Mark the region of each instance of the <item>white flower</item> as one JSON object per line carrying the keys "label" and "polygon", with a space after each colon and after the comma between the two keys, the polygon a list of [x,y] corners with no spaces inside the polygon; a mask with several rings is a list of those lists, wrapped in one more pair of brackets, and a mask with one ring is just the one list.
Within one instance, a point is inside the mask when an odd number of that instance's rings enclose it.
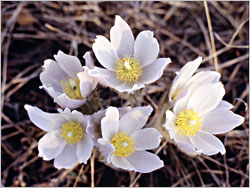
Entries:
{"label": "white flower", "polygon": [[114,88],[120,92],[125,92],[132,93],[137,90],[146,86],[143,84],[148,84],[156,81],[162,76],[164,69],[171,61],[169,58],[160,58],[156,59],[159,53],[159,45],[157,41],[153,36],[153,32],[149,31],[143,31],[139,34],[135,41],[132,31],[128,25],[120,16],[116,16],[115,21],[115,25],[111,28],[110,33],[110,41],[106,38],[102,36],[97,36],[94,43],[92,47],[96,57],[103,67],[107,68],[105,69],[96,67],[90,71],[90,74],[97,77],[109,87]]}
{"label": "white flower", "polygon": [[62,168],[70,168],[74,166],[78,162],[86,164],[91,155],[94,143],[90,135],[86,134],[86,130],[87,122],[90,117],[86,116],[75,110],[71,112],[67,107],[64,111],[59,108],[59,113],[47,113],[43,111],[36,107],[33,107],[29,105],[24,106],[28,113],[30,120],[38,127],[47,132],[39,141],[38,146],[39,156],[46,160],[50,160],[54,159],[54,166],[59,169]]}
{"label": "white flower", "polygon": [[[88,74],[89,70],[89,67],[85,66],[82,67],[80,62],[78,58],[74,56],[67,55],[60,50],[54,57],[56,61],[49,59],[45,60],[43,65],[44,69],[40,75],[40,79],[42,83],[41,88],[44,88],[54,99],[54,101],[62,107],[65,108],[67,107],[71,109],[77,108],[84,104],[86,100],[86,96],[87,98],[95,88],[97,84],[97,80],[93,77]],[[92,66],[91,58],[89,52],[87,52],[84,57],[87,65]]]}
{"label": "white flower", "polygon": [[106,110],[105,117],[101,120],[102,138],[98,139],[99,149],[102,154],[105,158],[107,163],[119,168],[127,170],[132,170],[143,173],[147,173],[163,167],[163,162],[157,155],[143,150],[153,149],[158,147],[160,143],[161,134],[154,128],[146,128],[142,129],[152,111],[152,106],[147,106],[145,107],[138,107],[134,108],[126,113],[119,120],[119,113],[118,109],[114,107],[110,107]]}
{"label": "white flower", "polygon": [[196,73],[193,77],[193,75],[199,66],[202,60],[202,57],[198,57],[198,58],[185,64],[179,72],[175,78],[170,89],[169,96],[169,100],[170,102],[174,102],[178,100],[184,96],[187,92],[187,89],[196,90],[198,87],[207,83],[216,83],[219,81],[220,77],[220,73],[213,71],[203,71]]}
{"label": "white flower", "polygon": [[199,87],[194,91],[188,90],[186,95],[175,103],[173,107],[173,112],[169,110],[166,111],[166,122],[164,126],[168,131],[171,137],[182,150],[191,155],[195,155],[201,153],[208,155],[216,154],[219,152],[224,155],[225,149],[223,143],[216,137],[212,134],[220,134],[225,133],[242,124],[245,119],[229,110],[233,107],[230,103],[222,100],[225,93],[224,87],[220,81],[216,83],[208,83],[203,85]]}

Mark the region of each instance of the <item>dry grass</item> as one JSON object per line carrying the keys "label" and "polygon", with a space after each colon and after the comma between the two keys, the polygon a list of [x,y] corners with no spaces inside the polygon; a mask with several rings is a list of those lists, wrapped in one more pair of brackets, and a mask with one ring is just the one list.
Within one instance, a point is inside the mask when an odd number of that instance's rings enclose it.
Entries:
{"label": "dry grass", "polygon": [[[249,186],[249,115],[248,107],[249,101],[249,66],[248,61],[249,57],[248,2],[208,2],[209,20],[208,22],[203,2],[2,2],[2,89],[2,99],[1,104],[2,114],[2,140],[1,165],[2,185],[7,186],[91,186],[151,186]],[[45,91],[39,89],[40,82],[38,77],[44,60],[52,57],[60,49],[65,52],[76,55],[83,61],[82,57],[86,50],[90,50],[94,39],[97,34],[109,36],[109,31],[114,22],[114,16],[118,14],[124,18],[130,25],[135,35],[144,30],[153,30],[160,44],[160,57],[171,57],[173,62],[165,72],[162,78],[148,87],[139,101],[142,104],[151,103],[158,115],[163,107],[160,99],[166,92],[173,77],[173,72],[180,69],[186,62],[195,58],[199,55],[204,58],[200,70],[215,70],[215,60],[222,75],[221,81],[225,84],[226,94],[224,98],[235,105],[234,112],[246,117],[242,126],[224,135],[218,137],[224,142],[227,152],[224,156],[218,155],[209,157],[203,155],[197,158],[191,158],[182,153],[171,143],[166,144],[159,153],[160,158],[164,160],[165,167],[150,174],[140,174],[114,170],[102,164],[93,156],[87,165],[77,165],[71,169],[58,171],[53,166],[53,161],[47,162],[38,157],[37,143],[44,133],[30,122],[23,107],[25,103],[37,106],[48,112],[54,112],[57,107]],[[128,104],[132,101],[120,100],[113,91],[99,87],[101,97],[105,102],[104,106],[112,105],[119,106]],[[151,117],[151,122],[157,119],[156,115]],[[212,43],[210,36],[215,37]]]}

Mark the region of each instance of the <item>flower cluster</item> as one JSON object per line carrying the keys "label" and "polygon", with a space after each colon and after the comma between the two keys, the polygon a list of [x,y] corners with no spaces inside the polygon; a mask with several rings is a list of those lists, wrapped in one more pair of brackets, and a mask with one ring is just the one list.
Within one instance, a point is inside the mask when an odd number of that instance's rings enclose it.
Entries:
{"label": "flower cluster", "polygon": [[[45,60],[40,78],[42,86],[60,107],[57,113],[47,113],[36,107],[28,105],[24,106],[31,121],[46,133],[39,141],[38,148],[39,156],[46,160],[54,160],[54,167],[59,168],[70,168],[79,163],[87,163],[95,146],[100,154],[99,160],[114,168],[147,173],[158,169],[164,166],[163,161],[155,154],[145,150],[152,150],[158,148],[162,139],[168,139],[163,137],[158,129],[162,129],[153,125],[146,124],[153,110],[151,106],[125,107],[110,107],[86,114],[82,112],[85,104],[94,105],[90,99],[99,83],[103,86],[112,88],[116,91],[130,94],[145,87],[146,84],[153,83],[161,77],[165,69],[171,62],[170,58],[157,58],[159,54],[159,45],[152,31],[141,31],[135,39],[129,26],[120,16],[116,16],[114,25],[110,31],[110,41],[102,36],[97,36],[92,47],[96,58],[104,68],[96,67],[90,51],[84,54],[85,66],[82,66],[80,61],[77,57],[66,54],[60,51],[54,56],[55,60],[49,59]],[[212,71],[204,71],[194,74],[203,59],[199,57],[193,61],[187,63],[178,73],[171,86],[167,101],[169,107],[165,114],[166,120],[162,126],[180,150],[190,155],[196,155],[200,154],[211,155],[218,153],[225,154],[225,149],[222,143],[214,134],[225,133],[242,124],[245,119],[229,110],[234,107],[222,99],[225,94],[224,86],[220,81],[220,73]]]}

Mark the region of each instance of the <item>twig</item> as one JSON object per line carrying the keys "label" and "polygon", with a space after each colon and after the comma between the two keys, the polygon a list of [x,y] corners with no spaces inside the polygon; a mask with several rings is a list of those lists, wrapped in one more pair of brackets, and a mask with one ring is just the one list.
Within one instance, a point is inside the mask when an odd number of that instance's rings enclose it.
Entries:
{"label": "twig", "polygon": [[75,182],[73,186],[73,187],[77,187],[76,186],[83,171],[84,164],[83,163],[79,172]]}
{"label": "twig", "polygon": [[93,151],[93,153],[90,160],[91,165],[90,163],[91,169],[91,187],[92,187],[96,186],[94,184],[94,163],[96,152],[95,148]]}
{"label": "twig", "polygon": [[216,54],[216,49],[214,39],[212,26],[209,12],[208,8],[207,1],[204,1],[205,10],[207,18],[207,19],[209,30],[211,42],[213,54],[214,59],[215,71],[219,72],[218,61]]}

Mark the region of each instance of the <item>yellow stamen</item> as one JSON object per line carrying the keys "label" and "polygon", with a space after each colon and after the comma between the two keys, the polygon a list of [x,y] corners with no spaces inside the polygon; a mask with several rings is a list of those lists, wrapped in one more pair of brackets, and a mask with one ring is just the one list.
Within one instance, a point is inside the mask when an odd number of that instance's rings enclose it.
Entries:
{"label": "yellow stamen", "polygon": [[142,73],[142,68],[140,64],[140,62],[133,58],[129,56],[126,56],[118,62],[115,69],[116,71],[117,78],[123,82],[127,82],[131,83],[137,81],[141,75]]}
{"label": "yellow stamen", "polygon": [[194,136],[197,132],[201,130],[202,126],[202,120],[195,111],[188,109],[184,109],[186,110],[181,111],[178,116],[177,118],[176,125],[177,129],[179,133],[184,135],[187,136]]}
{"label": "yellow stamen", "polygon": [[82,126],[78,123],[71,121],[73,122],[68,122],[62,125],[61,132],[60,136],[65,139],[66,144],[73,145],[71,144],[76,144],[82,139],[84,131],[83,130]]}
{"label": "yellow stamen", "polygon": [[127,157],[134,153],[134,144],[135,140],[134,140],[125,132],[121,132],[117,134],[111,139],[111,144],[114,145],[115,149],[115,150],[114,154],[119,157]]}
{"label": "yellow stamen", "polygon": [[63,90],[63,91],[69,98],[79,100],[83,99],[83,98],[80,91],[80,81],[77,77],[73,78],[69,77],[68,79],[63,79],[61,82],[61,86]]}

